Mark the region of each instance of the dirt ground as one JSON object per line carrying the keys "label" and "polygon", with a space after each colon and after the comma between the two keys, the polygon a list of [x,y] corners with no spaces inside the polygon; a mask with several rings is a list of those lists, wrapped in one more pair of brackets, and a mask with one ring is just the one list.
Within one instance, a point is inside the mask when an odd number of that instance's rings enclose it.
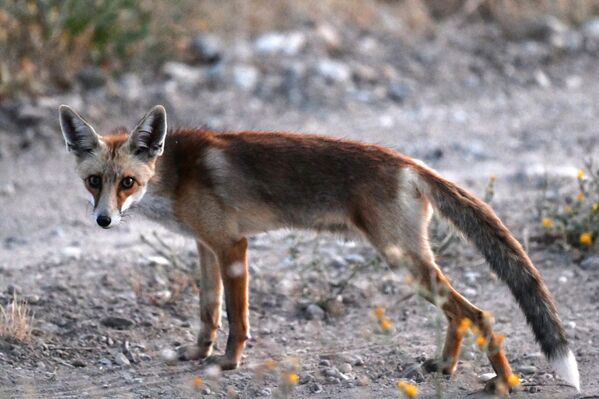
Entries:
{"label": "dirt ground", "polygon": [[[303,398],[398,398],[397,380],[413,380],[422,398],[435,397],[438,391],[446,398],[483,397],[480,377],[492,369],[472,344],[466,346],[457,374],[450,380],[422,373],[418,365],[438,351],[439,314],[405,283],[405,273],[388,271],[366,243],[344,241],[331,236],[292,231],[275,232],[254,237],[250,243],[252,336],[240,369],[219,375],[197,363],[168,363],[164,351],[193,341],[199,322],[198,296],[192,279],[195,262],[194,243],[135,216],[117,228],[105,231],[93,225],[82,184],[73,172],[74,161],[64,150],[55,110],[63,102],[81,110],[102,132],[121,125],[131,126],[153,103],[165,103],[173,126],[208,124],[219,128],[296,131],[327,134],[387,145],[421,160],[481,196],[491,175],[497,178],[493,207],[528,250],[555,298],[580,366],[582,395],[555,379],[509,291],[493,276],[479,254],[467,242],[453,246],[438,261],[459,290],[479,306],[494,313],[497,331],[505,335],[508,356],[514,369],[522,375],[522,389],[512,397],[562,398],[599,397],[599,269],[585,270],[577,266],[578,254],[528,240],[538,234],[536,204],[546,176],[557,189],[572,180],[585,158],[599,159],[599,72],[596,55],[584,53],[553,60],[542,67],[550,83],[539,77],[537,67],[516,69],[525,80],[498,73],[473,83],[470,65],[477,65],[480,55],[466,46],[477,38],[463,44],[440,39],[420,43],[419,52],[430,56],[430,67],[411,80],[408,98],[400,102],[386,98],[371,102],[352,99],[343,104],[300,106],[235,89],[198,90],[164,80],[147,82],[141,96],[131,99],[122,87],[73,92],[43,98],[35,104],[42,112],[31,122],[17,122],[14,103],[3,114],[0,143],[0,303],[7,305],[15,292],[27,301],[34,315],[32,340],[27,344],[0,339],[0,398],[93,398],[286,397]],[[383,306],[393,326],[391,334],[381,334],[371,313],[377,305]],[[285,373],[292,367],[300,379],[291,393],[283,393]],[[392,52],[396,48],[390,39],[378,38],[381,47]],[[218,352],[225,348],[226,319],[218,341]],[[307,311],[309,304],[322,304],[325,313]],[[199,388],[192,384],[198,375],[204,382]]]}

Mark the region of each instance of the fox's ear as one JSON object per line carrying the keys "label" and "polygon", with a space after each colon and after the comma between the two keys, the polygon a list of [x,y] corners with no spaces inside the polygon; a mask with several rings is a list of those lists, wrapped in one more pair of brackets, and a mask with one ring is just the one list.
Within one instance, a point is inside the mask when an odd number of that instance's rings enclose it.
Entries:
{"label": "fox's ear", "polygon": [[164,149],[164,144],[167,131],[167,120],[165,108],[161,105],[157,105],[150,110],[142,119],[129,135],[129,145],[132,152],[137,156],[145,160],[150,160],[162,154]]}
{"label": "fox's ear", "polygon": [[61,128],[68,151],[72,151],[78,157],[89,154],[99,146],[100,139],[91,125],[84,120],[80,115],[67,105],[61,105],[59,108],[59,119]]}

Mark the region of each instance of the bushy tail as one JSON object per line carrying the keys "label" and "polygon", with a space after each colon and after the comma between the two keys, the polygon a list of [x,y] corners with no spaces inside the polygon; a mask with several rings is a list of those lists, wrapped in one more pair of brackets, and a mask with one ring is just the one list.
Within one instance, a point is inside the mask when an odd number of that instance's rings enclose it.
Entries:
{"label": "bushy tail", "polygon": [[435,208],[448,219],[476,245],[499,278],[507,284],[523,312],[543,352],[559,375],[580,391],[578,367],[573,354],[569,349],[564,329],[550,294],[539,273],[519,243],[487,204],[428,168],[418,165],[414,167],[420,176],[421,184],[420,188]]}

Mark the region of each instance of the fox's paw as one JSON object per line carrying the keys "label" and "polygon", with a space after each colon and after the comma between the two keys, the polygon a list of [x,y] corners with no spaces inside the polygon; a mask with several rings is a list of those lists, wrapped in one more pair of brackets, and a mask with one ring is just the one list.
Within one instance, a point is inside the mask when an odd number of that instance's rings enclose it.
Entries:
{"label": "fox's paw", "polygon": [[196,344],[192,344],[188,345],[184,345],[177,348],[177,356],[178,360],[182,361],[199,360],[206,358],[209,354],[209,350],[202,348]]}
{"label": "fox's paw", "polygon": [[218,366],[222,370],[232,370],[238,368],[240,363],[238,360],[232,359],[226,356],[221,355],[217,356],[211,356],[206,359],[203,364],[210,365],[214,365]]}
{"label": "fox's paw", "polygon": [[425,372],[430,373],[440,372],[444,375],[450,376],[454,374],[455,370],[455,366],[452,367],[448,362],[441,359],[428,359],[422,364],[422,368]]}

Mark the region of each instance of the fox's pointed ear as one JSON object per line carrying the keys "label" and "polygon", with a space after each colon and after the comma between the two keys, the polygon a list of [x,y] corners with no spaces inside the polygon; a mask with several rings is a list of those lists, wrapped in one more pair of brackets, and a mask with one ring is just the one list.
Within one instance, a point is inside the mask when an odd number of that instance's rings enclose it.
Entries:
{"label": "fox's pointed ear", "polygon": [[98,146],[100,141],[100,137],[96,133],[91,125],[83,119],[80,115],[67,105],[61,105],[59,108],[59,119],[61,128],[68,151],[74,152],[75,155],[79,157],[93,152]]}
{"label": "fox's pointed ear", "polygon": [[164,149],[164,144],[167,131],[167,120],[165,108],[161,105],[156,105],[147,113],[129,135],[129,145],[131,150],[135,155],[140,157],[145,160],[150,160],[162,154]]}

